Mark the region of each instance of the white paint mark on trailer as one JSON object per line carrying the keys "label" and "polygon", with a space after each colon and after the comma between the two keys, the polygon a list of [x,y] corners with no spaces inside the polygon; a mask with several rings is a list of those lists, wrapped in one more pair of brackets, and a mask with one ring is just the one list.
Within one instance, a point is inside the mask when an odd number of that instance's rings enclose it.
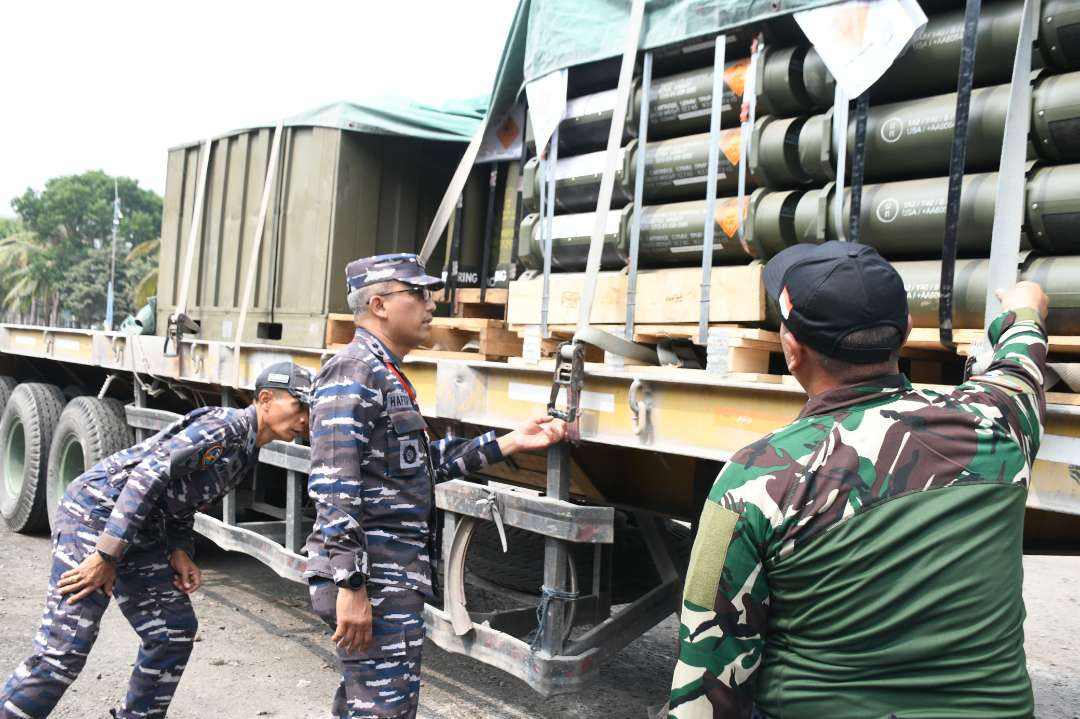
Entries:
{"label": "white paint mark on trailer", "polygon": [[[512,400],[542,404],[546,406],[549,400],[550,392],[550,386],[519,382],[509,382],[508,387],[508,397]],[[586,391],[582,392],[580,404],[582,409],[610,413],[614,413],[615,403],[614,394]],[[558,399],[559,404],[564,405],[566,400],[565,389],[561,389]]]}

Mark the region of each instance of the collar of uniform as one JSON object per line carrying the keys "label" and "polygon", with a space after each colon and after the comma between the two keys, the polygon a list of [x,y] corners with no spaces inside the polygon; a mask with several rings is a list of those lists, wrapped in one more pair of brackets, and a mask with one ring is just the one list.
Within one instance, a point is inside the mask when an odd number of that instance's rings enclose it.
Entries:
{"label": "collar of uniform", "polygon": [[255,449],[258,426],[256,405],[252,404],[243,411],[249,425],[249,430],[245,442],[245,448],[248,454],[251,454]]}
{"label": "collar of uniform", "polygon": [[401,360],[380,341],[374,334],[363,328],[357,327],[354,334],[354,341],[358,341],[363,343],[378,357],[385,362],[391,362],[396,366],[400,366]]}
{"label": "collar of uniform", "polygon": [[826,415],[861,404],[878,400],[902,392],[912,390],[912,385],[903,373],[880,376],[860,383],[835,388],[822,393],[808,401],[798,417]]}

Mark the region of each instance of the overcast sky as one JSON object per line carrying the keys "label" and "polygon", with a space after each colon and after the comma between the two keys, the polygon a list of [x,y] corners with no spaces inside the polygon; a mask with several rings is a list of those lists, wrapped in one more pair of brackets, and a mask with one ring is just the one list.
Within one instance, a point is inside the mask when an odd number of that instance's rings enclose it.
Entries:
{"label": "overcast sky", "polygon": [[330,2],[322,0],[289,3],[272,0],[97,1],[17,0],[0,4],[0,216],[11,216],[10,200],[30,187],[41,190],[47,178],[95,169],[137,179],[142,186],[164,193],[167,148],[212,134],[273,120],[327,103],[393,93],[431,103],[488,93],[516,4],[516,0],[418,0]]}

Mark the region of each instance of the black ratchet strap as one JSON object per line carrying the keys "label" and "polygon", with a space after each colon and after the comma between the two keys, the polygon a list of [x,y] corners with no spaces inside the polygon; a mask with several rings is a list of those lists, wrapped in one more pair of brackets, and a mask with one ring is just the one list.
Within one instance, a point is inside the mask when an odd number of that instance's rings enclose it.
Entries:
{"label": "black ratchet strap", "polygon": [[966,155],[970,99],[976,55],[976,43],[981,0],[966,0],[964,27],[958,77],[957,101],[950,159],[945,232],[942,251],[939,303],[939,336],[941,344],[947,349],[955,351],[956,347],[953,338],[953,293],[958,234],[961,193]]}

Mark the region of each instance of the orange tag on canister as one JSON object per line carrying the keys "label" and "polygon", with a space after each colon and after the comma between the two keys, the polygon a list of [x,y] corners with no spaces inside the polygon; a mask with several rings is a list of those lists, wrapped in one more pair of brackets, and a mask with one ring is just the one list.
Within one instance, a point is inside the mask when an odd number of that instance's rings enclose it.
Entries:
{"label": "orange tag on canister", "polygon": [[732,166],[738,166],[741,155],[741,129],[737,128],[734,128],[722,131],[718,143],[721,151]]}
{"label": "orange tag on canister", "polygon": [[749,58],[732,63],[726,66],[724,72],[724,80],[727,85],[740,99],[744,94],[746,74],[750,65]]}
{"label": "orange tag on canister", "polygon": [[[716,223],[727,236],[729,238],[733,238],[738,231],[739,215],[739,203],[737,197],[717,199],[715,217]],[[748,203],[745,197],[742,207],[743,207],[743,214],[745,219],[746,210]]]}

